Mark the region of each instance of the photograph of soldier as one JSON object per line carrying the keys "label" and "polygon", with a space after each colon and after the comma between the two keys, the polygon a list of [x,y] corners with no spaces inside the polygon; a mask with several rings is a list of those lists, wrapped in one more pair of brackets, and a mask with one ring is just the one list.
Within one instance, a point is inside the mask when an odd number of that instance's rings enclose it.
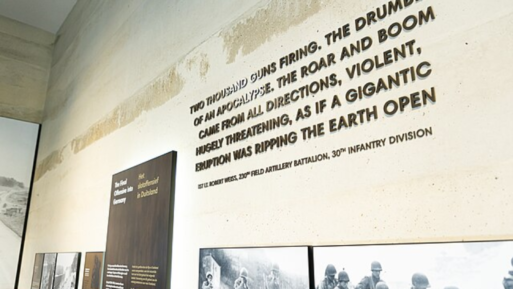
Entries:
{"label": "photograph of soldier", "polygon": [[82,289],[100,289],[101,278],[102,270],[102,265],[104,253],[102,252],[87,252],[85,255],[84,267],[82,277]]}
{"label": "photograph of soldier", "polygon": [[334,265],[330,264],[328,264],[325,269],[324,279],[323,279],[317,287],[317,289],[332,289],[336,287],[337,285],[337,281],[335,277],[337,273],[337,271]]}
{"label": "photograph of soldier", "polygon": [[204,289],[211,289],[215,288],[213,286],[212,279],[213,281],[213,276],[211,272],[207,272],[206,276],[206,280],[203,283],[201,288]]}
{"label": "photograph of soldier", "polygon": [[271,248],[222,248],[200,249],[199,272],[199,281],[198,288],[203,289],[309,289],[309,270],[308,247],[273,247]]}
{"label": "photograph of soldier", "polygon": [[248,280],[248,273],[247,269],[243,267],[240,271],[239,278],[236,279],[234,285],[234,289],[249,289]]}
{"label": "photograph of soldier", "polygon": [[101,258],[97,255],[95,255],[94,258],[94,265],[91,276],[92,276],[91,284],[90,288],[93,289],[99,289],[100,287],[100,277],[102,265],[100,259]]}
{"label": "photograph of soldier", "polygon": [[383,281],[381,281],[376,284],[376,289],[389,289],[388,285]]}
{"label": "photograph of soldier", "polygon": [[504,289],[513,289],[513,276],[509,275],[505,276],[507,277],[504,277],[503,281],[502,285],[503,284]]}
{"label": "photograph of soldier", "polygon": [[377,261],[373,261],[371,264],[371,272],[372,272],[370,276],[365,276],[356,287],[356,289],[376,289],[376,284],[381,281],[380,276],[382,270],[381,263]]}
{"label": "photograph of soldier", "polygon": [[343,270],[339,272],[337,278],[337,286],[334,288],[339,289],[351,289],[353,288],[349,288],[349,283],[350,281],[348,273],[345,271]]}
{"label": "photograph of soldier", "polygon": [[270,272],[268,276],[263,278],[266,280],[265,285],[265,289],[278,289],[280,288],[280,284],[279,265],[277,264],[273,264]]}
{"label": "photograph of soldier", "polygon": [[[488,241],[483,242],[426,243],[418,244],[405,244],[317,247],[313,247],[314,281],[318,289],[329,279],[328,268],[330,273],[338,269],[336,277],[337,285],[333,288],[342,289],[380,289],[397,288],[424,289],[428,288],[453,289],[463,288],[468,289],[495,288],[513,289],[513,261],[511,257],[513,250],[513,241]],[[346,276],[348,271],[354,284]]]}
{"label": "photograph of soldier", "polygon": [[426,275],[422,273],[414,273],[412,276],[412,289],[426,289],[430,287],[429,281]]}

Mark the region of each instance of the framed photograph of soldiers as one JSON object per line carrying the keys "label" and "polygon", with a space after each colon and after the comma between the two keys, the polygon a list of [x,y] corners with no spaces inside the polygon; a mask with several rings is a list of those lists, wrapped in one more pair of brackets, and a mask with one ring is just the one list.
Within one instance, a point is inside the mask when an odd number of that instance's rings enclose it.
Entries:
{"label": "framed photograph of soldiers", "polygon": [[78,270],[80,263],[80,253],[58,253],[57,258],[54,279],[53,285],[53,289],[77,289],[78,274]]}
{"label": "framed photograph of soldiers", "polygon": [[82,289],[100,289],[101,280],[103,269],[103,262],[104,252],[86,252],[85,258],[83,274]]}
{"label": "framed photograph of soldiers", "polygon": [[314,281],[317,289],[376,289],[401,288],[424,289],[429,288],[456,289],[500,288],[513,289],[509,283],[513,286],[513,241],[489,241],[481,242],[435,243],[349,246],[313,247]]}
{"label": "framed photograph of soldiers", "polygon": [[232,248],[200,249],[199,272],[199,281],[198,288],[203,289],[223,289],[227,288],[240,289],[256,288],[269,289],[309,289],[309,266],[308,247],[270,247],[268,248]]}

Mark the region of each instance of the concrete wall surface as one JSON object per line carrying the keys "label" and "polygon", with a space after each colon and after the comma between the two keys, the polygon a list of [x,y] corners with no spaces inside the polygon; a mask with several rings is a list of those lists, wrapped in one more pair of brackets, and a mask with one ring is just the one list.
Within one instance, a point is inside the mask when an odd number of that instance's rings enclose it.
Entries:
{"label": "concrete wall surface", "polygon": [[[513,54],[513,2],[508,0],[484,1],[400,1],[401,7],[391,12],[387,1],[281,0],[257,1],[92,1],[79,1],[57,35],[43,123],[21,277],[20,288],[29,288],[35,252],[104,251],[112,175],[171,150],[178,152],[173,252],[172,289],[197,287],[199,248],[224,247],[359,244],[512,239],[511,219],[513,167],[513,127],[509,119],[513,99],[511,93]],[[274,119],[281,125],[269,130],[261,128]],[[383,15],[383,4],[389,11]]]}
{"label": "concrete wall surface", "polygon": [[48,80],[50,73],[51,60],[55,35],[40,29],[35,28],[19,22],[0,16],[0,116],[26,121],[40,123],[42,122]]}

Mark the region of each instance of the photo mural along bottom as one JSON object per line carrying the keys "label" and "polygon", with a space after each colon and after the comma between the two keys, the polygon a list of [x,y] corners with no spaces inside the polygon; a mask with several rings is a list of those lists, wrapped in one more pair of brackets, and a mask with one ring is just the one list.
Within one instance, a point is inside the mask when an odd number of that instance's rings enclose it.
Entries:
{"label": "photo mural along bottom", "polygon": [[77,289],[81,253],[75,252],[77,253],[37,253],[35,256],[35,260],[33,270],[31,289]]}
{"label": "photo mural along bottom", "polygon": [[513,241],[489,241],[483,242],[433,243],[407,244],[361,245],[309,247],[205,248],[200,250],[198,289],[247,289],[252,288],[275,289],[299,289],[303,288],[330,289],[383,289],[403,288],[424,289],[429,288],[452,289],[469,289],[496,288],[513,289]]}

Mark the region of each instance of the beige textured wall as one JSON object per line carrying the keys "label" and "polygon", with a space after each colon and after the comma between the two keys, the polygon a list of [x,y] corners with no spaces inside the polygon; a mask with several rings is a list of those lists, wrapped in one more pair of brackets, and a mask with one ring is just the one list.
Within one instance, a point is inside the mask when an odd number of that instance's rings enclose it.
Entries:
{"label": "beige textured wall", "polygon": [[[513,198],[510,192],[513,178],[513,135],[509,117],[513,99],[510,95],[513,36],[513,5],[511,1],[421,1],[328,47],[324,35],[365,14],[386,1],[212,1],[79,1],[61,30],[55,49],[45,111],[20,287],[27,289],[36,252],[101,251],[105,249],[111,175],[171,150],[178,151],[172,288],[192,288],[198,285],[198,248],[209,247],[283,245],[309,245],[511,239],[513,232],[509,221]],[[271,151],[200,172],[195,172],[195,163],[293,131],[322,122],[374,105],[381,108],[389,100],[435,86],[437,99],[435,103],[392,116],[380,115],[378,120]],[[194,127],[194,119],[208,110],[191,115],[190,107],[223,88],[311,42],[322,44],[322,50],[246,88],[241,94],[268,81],[276,91],[209,123]],[[344,100],[341,106],[303,120],[295,120],[298,109],[322,99],[332,100],[334,93],[344,97],[346,90],[422,62],[430,61],[433,73],[428,77],[351,104]],[[335,72],[343,85],[271,112],[207,139],[198,139],[199,130],[237,113],[259,105],[264,107],[268,100]],[[318,154],[416,130],[431,126],[433,136],[287,169],[199,190],[202,183]],[[275,79],[331,52],[340,55],[341,48],[365,36],[372,36],[376,43],[369,50],[280,89]],[[195,156],[195,148],[239,130],[285,113],[293,118],[293,124],[201,156]],[[345,67],[412,40],[422,51],[379,70],[351,80],[347,76]],[[377,31],[429,6],[433,7],[437,19],[382,44],[377,44]]]}
{"label": "beige textured wall", "polygon": [[50,33],[4,17],[0,16],[0,116],[38,123],[42,122],[48,80],[50,73],[50,68],[55,35]]}

